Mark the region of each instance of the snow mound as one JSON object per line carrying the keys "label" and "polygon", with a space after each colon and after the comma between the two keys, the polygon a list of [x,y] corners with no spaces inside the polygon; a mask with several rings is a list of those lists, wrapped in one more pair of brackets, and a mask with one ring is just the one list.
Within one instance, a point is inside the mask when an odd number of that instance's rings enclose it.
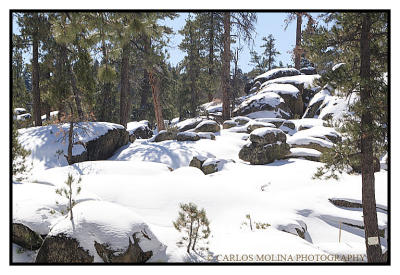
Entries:
{"label": "snow mound", "polygon": [[153,251],[153,258],[159,259],[164,257],[166,248],[156,237],[145,222],[137,215],[127,208],[114,203],[103,201],[87,201],[76,205],[73,209],[74,219],[72,223],[69,217],[64,219],[55,225],[49,234],[51,236],[55,236],[59,234],[64,234],[68,237],[78,240],[81,247],[88,251],[93,256],[95,262],[104,262],[98,255],[94,246],[95,241],[101,244],[108,244],[110,249],[123,252],[127,250],[130,238],[132,243],[134,243],[132,235],[136,233],[145,233],[150,239],[143,237],[140,238],[139,245],[144,252],[149,251]]}
{"label": "snow mound", "polygon": [[[64,156],[68,150],[68,134],[64,143],[61,139],[63,132],[67,133],[69,129],[69,124],[65,123],[66,124],[60,124],[19,129],[19,135],[18,140],[24,148],[31,151],[30,155],[27,159],[28,163],[33,162],[33,167],[36,169],[45,169],[60,166],[65,166],[69,164]],[[105,122],[82,122],[81,124],[87,129],[86,132],[79,128],[76,129],[77,136],[77,140],[84,143],[96,139],[111,130],[118,129],[124,129],[124,127],[117,124]],[[79,155],[85,151],[85,147],[80,144],[73,145],[73,155]]]}
{"label": "snow mound", "polygon": [[296,75],[300,75],[300,73],[297,69],[293,68],[277,68],[268,71],[256,77],[255,76],[254,82],[256,82],[258,80],[263,81],[267,81],[273,79],[279,78],[279,77],[291,75],[291,76]]}
{"label": "snow mound", "polygon": [[255,130],[251,132],[251,135],[262,137],[268,134],[269,133],[273,133],[275,136],[279,134],[284,132],[280,129],[275,128],[271,127],[263,127],[261,128],[255,129]]}
{"label": "snow mound", "polygon": [[127,130],[131,136],[136,130],[140,128],[144,130],[149,127],[149,122],[147,120],[143,120],[138,122],[137,121],[129,122],[127,124]]}
{"label": "snow mound", "polygon": [[261,89],[268,85],[275,83],[298,85],[299,85],[303,84],[305,89],[311,89],[319,87],[314,84],[315,80],[320,78],[321,76],[317,74],[318,75],[300,75],[290,76],[278,78],[264,82],[261,86]]}
{"label": "snow mound", "polygon": [[279,95],[284,94],[290,95],[294,97],[297,97],[300,92],[296,87],[290,84],[284,84],[272,83],[270,84],[265,86],[257,93],[272,92],[279,94]]}
{"label": "snow mound", "polygon": [[314,149],[306,148],[291,148],[290,151],[291,152],[289,156],[292,157],[309,157],[307,156],[318,158],[321,156],[321,152],[318,151]]}

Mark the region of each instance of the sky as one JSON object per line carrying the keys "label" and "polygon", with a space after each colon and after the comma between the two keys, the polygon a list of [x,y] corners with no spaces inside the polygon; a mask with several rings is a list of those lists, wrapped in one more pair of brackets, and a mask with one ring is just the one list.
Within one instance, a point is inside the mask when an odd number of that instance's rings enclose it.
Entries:
{"label": "sky", "polygon": [[[263,44],[262,37],[272,34],[276,40],[275,43],[276,48],[280,53],[276,58],[277,62],[282,61],[284,65],[293,63],[289,52],[294,48],[295,42],[296,23],[295,21],[289,24],[286,30],[284,30],[284,21],[287,16],[287,13],[270,12],[259,12],[257,15],[257,22],[255,25],[255,31],[253,36],[254,42],[249,45],[247,43],[243,43],[243,49],[239,57],[239,66],[244,73],[248,72],[252,69],[254,65],[250,64],[250,52],[253,48],[259,55],[262,51],[261,45]],[[180,16],[172,20],[165,20],[166,25],[170,26],[174,30],[174,34],[170,36],[170,44],[168,48],[170,56],[169,60],[173,66],[183,60],[184,54],[178,47],[183,37],[178,32],[184,26],[188,13],[179,13]],[[18,27],[14,19],[13,22],[13,31],[18,33]],[[29,62],[32,57],[28,54],[23,58]],[[312,13],[313,17],[319,15],[315,13]],[[231,49],[235,46],[232,44]]]}
{"label": "sky", "polygon": [[[287,53],[294,48],[295,43],[296,23],[295,21],[289,24],[286,30],[284,30],[284,21],[288,13],[268,12],[263,13],[257,13],[257,22],[255,25],[255,32],[253,37],[254,41],[254,45],[249,46],[245,43],[239,59],[239,66],[243,72],[248,72],[254,67],[250,62],[250,54],[251,46],[259,55],[262,51],[261,45],[263,44],[262,37],[272,34],[276,40],[275,43],[276,49],[281,53],[276,58],[277,62],[282,61],[284,65],[293,63],[291,59],[291,53]],[[177,48],[183,37],[177,32],[184,26],[188,13],[179,13],[179,17],[172,20],[166,20],[167,25],[174,29],[175,33],[171,38],[171,44],[168,50],[170,54],[170,61],[174,66],[183,59],[184,53]],[[312,14],[313,17],[318,14]]]}

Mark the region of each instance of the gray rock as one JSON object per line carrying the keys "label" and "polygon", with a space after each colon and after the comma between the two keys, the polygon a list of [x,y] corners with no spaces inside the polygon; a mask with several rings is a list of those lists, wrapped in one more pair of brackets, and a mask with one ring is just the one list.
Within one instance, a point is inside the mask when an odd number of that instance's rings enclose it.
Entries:
{"label": "gray rock", "polygon": [[224,121],[223,124],[223,129],[228,129],[233,127],[238,126],[238,123],[232,120],[226,120],[228,121]]}
{"label": "gray rock", "polygon": [[153,136],[153,132],[152,131],[149,127],[148,125],[144,125],[140,127],[139,127],[130,133],[130,136],[134,135],[136,139],[148,139],[152,137]]}
{"label": "gray rock", "polygon": [[196,141],[200,140],[200,136],[197,134],[193,132],[179,132],[176,137],[177,141]]}
{"label": "gray rock", "polygon": [[20,223],[12,223],[12,242],[24,248],[31,250],[36,250],[40,248],[43,242],[43,240],[41,236],[32,230],[28,227]]}
{"label": "gray rock", "polygon": [[251,119],[247,117],[241,116],[237,116],[239,117],[235,117],[231,119],[239,125],[244,125],[251,121]]}
{"label": "gray rock", "polygon": [[107,244],[100,244],[95,241],[94,245],[98,255],[102,258],[105,263],[144,263],[148,261],[152,256],[154,252],[150,251],[144,252],[139,245],[140,239],[136,236],[139,232],[133,234],[134,243],[132,243],[130,238],[128,238],[129,244],[127,250],[123,252],[119,251],[112,250]]}
{"label": "gray rock", "polygon": [[214,133],[220,131],[220,127],[218,123],[212,120],[205,120],[207,121],[202,121],[202,122],[198,124],[194,130],[196,132],[212,132]]}
{"label": "gray rock", "polygon": [[[261,128],[257,129],[250,133],[250,137],[249,138],[252,143],[260,144],[261,145],[272,144],[278,142],[286,143],[286,135],[282,130],[274,128],[266,127]],[[262,132],[262,134],[259,133]]]}
{"label": "gray rock", "polygon": [[252,122],[248,124],[247,129],[247,133],[249,133],[249,134],[256,129],[266,127],[271,127],[275,128],[275,125],[271,123],[261,122],[259,122],[255,121],[257,122]]}
{"label": "gray rock", "polygon": [[74,156],[67,162],[71,165],[78,162],[89,161],[101,160],[105,160],[109,158],[114,154],[116,150],[123,146],[127,144],[129,140],[129,133],[125,129],[118,128],[110,130],[105,134],[101,136],[96,139],[89,141],[83,144],[86,149],[82,154]]}
{"label": "gray rock", "polygon": [[246,145],[240,150],[239,154],[239,158],[245,161],[247,161],[251,164],[259,165],[266,164],[273,162],[274,160],[283,158],[290,152],[290,148],[287,143],[281,142],[283,143],[279,143],[269,144],[263,145],[255,143],[250,143]]}
{"label": "gray rock", "polygon": [[196,156],[194,156],[191,161],[189,165],[189,166],[194,167],[200,169],[201,169],[202,165],[206,159],[207,158]]}
{"label": "gray rock", "polygon": [[310,66],[311,67],[304,67],[300,69],[300,72],[303,74],[308,75],[312,75],[317,74],[317,72],[315,68]]}
{"label": "gray rock", "polygon": [[36,259],[36,263],[60,263],[64,264],[69,263],[77,263],[81,264],[88,263],[93,263],[94,257],[90,255],[88,251],[82,248],[77,240],[73,238],[68,237],[63,234],[59,234],[55,236],[47,236],[44,241],[38,252]]}
{"label": "gray rock", "polygon": [[177,133],[165,130],[161,130],[155,137],[154,142],[159,142],[167,140],[176,140],[177,138]]}

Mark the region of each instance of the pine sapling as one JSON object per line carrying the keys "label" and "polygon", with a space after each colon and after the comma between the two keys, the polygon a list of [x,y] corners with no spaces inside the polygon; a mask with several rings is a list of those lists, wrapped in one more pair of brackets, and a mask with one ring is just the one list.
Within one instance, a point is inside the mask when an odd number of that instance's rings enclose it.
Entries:
{"label": "pine sapling", "polygon": [[81,189],[79,185],[81,181],[80,177],[76,183],[77,187],[74,191],[73,186],[74,182],[75,184],[75,180],[72,175],[72,174],[69,173],[67,179],[65,183],[66,186],[61,188],[56,189],[56,193],[61,196],[66,197],[68,201],[67,210],[67,214],[69,211],[70,215],[70,219],[72,222],[73,218],[73,213],[72,209],[76,204],[76,202],[74,198],[76,196],[80,193]]}
{"label": "pine sapling", "polygon": [[198,210],[197,205],[191,203],[187,204],[180,204],[181,211],[178,214],[177,220],[173,222],[174,227],[180,232],[184,231],[188,234],[181,239],[188,242],[187,247],[187,251],[190,255],[190,250],[195,251],[196,244],[199,240],[208,238],[210,234],[209,221],[207,217],[204,209]]}

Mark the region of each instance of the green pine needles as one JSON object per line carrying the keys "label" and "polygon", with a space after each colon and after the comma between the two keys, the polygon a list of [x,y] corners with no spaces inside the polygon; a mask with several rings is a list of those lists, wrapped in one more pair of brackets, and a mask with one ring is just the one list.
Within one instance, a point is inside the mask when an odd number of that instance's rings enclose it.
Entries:
{"label": "green pine needles", "polygon": [[180,232],[186,232],[187,236],[182,237],[183,241],[187,241],[187,251],[190,255],[190,250],[195,251],[196,245],[200,240],[207,239],[211,232],[209,226],[209,221],[206,215],[206,211],[203,209],[199,210],[196,204],[192,203],[186,204],[180,204],[181,211],[179,212],[177,220],[173,222],[174,227]]}
{"label": "green pine needles", "polygon": [[[73,218],[73,210],[72,212],[73,207],[77,204],[75,199],[74,199],[81,191],[81,187],[78,185],[82,182],[80,177],[76,182],[73,176],[69,172],[67,180],[65,182],[65,186],[60,188],[56,189],[56,194],[66,198],[68,201],[67,209],[67,213],[61,213],[64,214],[70,213],[70,219],[72,222]],[[76,185],[76,189],[73,188],[74,183]]]}

